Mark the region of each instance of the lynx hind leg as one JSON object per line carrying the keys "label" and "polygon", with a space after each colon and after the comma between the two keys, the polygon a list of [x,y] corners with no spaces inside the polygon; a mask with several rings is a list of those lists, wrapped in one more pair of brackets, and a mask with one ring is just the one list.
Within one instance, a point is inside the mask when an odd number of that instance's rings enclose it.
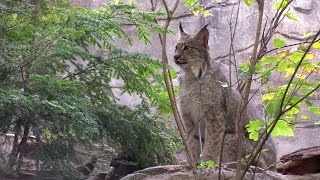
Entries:
{"label": "lynx hind leg", "polygon": [[224,124],[225,116],[223,113],[217,113],[221,111],[211,111],[206,115],[205,116],[205,134],[204,155],[204,160],[212,160],[218,163],[220,159],[220,154],[223,136],[225,128]]}
{"label": "lynx hind leg", "polygon": [[195,162],[197,163],[200,162],[200,140],[199,142],[200,138],[198,136],[197,129],[198,131],[198,126],[194,127],[195,126],[191,118],[187,115],[183,115],[183,118],[184,124],[186,128],[187,142],[191,151],[191,153]]}
{"label": "lynx hind leg", "polygon": [[[268,139],[266,143],[263,148],[263,152],[261,152],[260,157],[259,155],[255,161],[254,161],[252,165],[261,167],[262,168],[274,169],[275,168],[271,166],[276,162],[276,152],[274,143],[272,139]],[[247,138],[244,140],[246,141],[245,146],[244,152],[246,152],[247,153],[243,155],[243,157],[252,153],[252,150],[257,142],[250,140]]]}
{"label": "lynx hind leg", "polygon": [[237,160],[237,139],[235,134],[233,133],[226,133],[223,142],[223,148],[222,153],[223,151],[222,162],[232,162]]}
{"label": "lynx hind leg", "polygon": [[276,157],[276,151],[275,146],[273,140],[269,138],[266,142],[266,143],[263,148],[265,151],[261,153],[261,155],[259,159],[256,164],[260,167],[263,168],[267,168],[273,170],[275,169]]}

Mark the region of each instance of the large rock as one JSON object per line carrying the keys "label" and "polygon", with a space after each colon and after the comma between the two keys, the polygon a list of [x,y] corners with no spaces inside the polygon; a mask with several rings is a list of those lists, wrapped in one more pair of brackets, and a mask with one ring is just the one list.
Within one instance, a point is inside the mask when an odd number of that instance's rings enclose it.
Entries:
{"label": "large rock", "polygon": [[[189,167],[185,166],[175,165],[169,165],[165,166],[161,166],[153,167],[138,171],[134,173],[121,178],[121,180],[201,180],[217,180],[219,174],[218,170],[212,171],[214,170],[208,170],[203,172],[196,175],[193,174]],[[277,173],[269,171],[263,172],[257,172],[254,177],[250,172],[243,178],[246,180],[250,180],[254,179],[255,180],[320,180],[320,174],[313,174],[302,176],[285,175],[281,175]],[[234,169],[223,169],[221,175],[221,180],[232,180],[236,179],[236,174]]]}
{"label": "large rock", "polygon": [[316,146],[316,147],[301,149],[292,153],[286,155],[280,158],[281,162],[280,161],[277,165],[277,171],[283,173],[281,174],[286,174],[301,175],[313,173],[320,173],[320,146]]}

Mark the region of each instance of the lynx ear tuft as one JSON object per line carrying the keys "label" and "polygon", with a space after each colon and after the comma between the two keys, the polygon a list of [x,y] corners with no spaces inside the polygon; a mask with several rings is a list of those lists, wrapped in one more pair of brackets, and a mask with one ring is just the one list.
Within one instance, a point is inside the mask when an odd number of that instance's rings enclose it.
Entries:
{"label": "lynx ear tuft", "polygon": [[210,24],[208,24],[202,28],[197,34],[195,37],[196,39],[203,43],[204,47],[207,48],[208,48],[209,32],[207,28],[207,26]]}
{"label": "lynx ear tuft", "polygon": [[180,36],[183,36],[188,34],[183,30],[183,28],[181,22],[179,24]]}

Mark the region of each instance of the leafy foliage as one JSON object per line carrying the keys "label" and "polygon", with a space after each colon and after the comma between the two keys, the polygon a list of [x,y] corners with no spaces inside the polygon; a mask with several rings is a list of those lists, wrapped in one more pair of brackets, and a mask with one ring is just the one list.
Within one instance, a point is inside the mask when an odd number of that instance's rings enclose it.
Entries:
{"label": "leafy foliage", "polygon": [[186,7],[188,7],[191,11],[192,9],[193,14],[195,15],[199,15],[199,14],[205,17],[207,16],[211,16],[212,15],[210,11],[208,9],[207,10],[205,6],[201,5],[200,5],[198,0],[185,0],[184,2]]}
{"label": "leafy foliage", "polygon": [[209,161],[204,161],[200,162],[200,163],[197,167],[197,169],[202,170],[206,169],[206,168],[210,169],[214,169],[217,168],[217,164],[213,161],[211,160],[207,160]]}
{"label": "leafy foliage", "polygon": [[244,0],[245,4],[249,6],[251,6],[254,2],[254,0]]}
{"label": "leafy foliage", "polygon": [[[151,13],[139,10],[137,6],[132,3],[128,4],[121,3],[109,4],[99,9],[92,10],[70,6],[68,2],[64,0],[56,1],[33,1],[29,2],[13,1],[1,1],[0,6],[0,31],[0,77],[0,116],[1,122],[0,131],[4,133],[13,131],[21,137],[25,137],[29,132],[34,134],[42,141],[57,145],[53,150],[58,151],[64,145],[70,149],[59,160],[46,158],[45,168],[60,172],[58,167],[67,169],[72,167],[68,160],[72,158],[73,146],[78,143],[89,145],[94,141],[103,138],[106,134],[116,143],[120,144],[124,152],[144,166],[171,162],[174,149],[178,140],[169,124],[157,115],[151,115],[147,103],[135,108],[131,108],[117,105],[110,83],[114,79],[119,79],[123,81],[121,92],[133,93],[137,94],[151,102],[155,107],[167,110],[169,106],[165,95],[159,96],[163,91],[162,75],[158,72],[162,65],[156,60],[145,54],[137,52],[127,52],[116,46],[118,40],[122,39],[131,45],[132,39],[123,29],[123,24],[130,24],[136,28],[136,37],[148,44],[152,43],[149,38],[152,31],[161,32],[161,27],[155,23],[155,19],[162,14],[158,12]],[[19,149],[13,148],[12,154],[18,154]],[[39,156],[48,157],[48,154],[37,153]],[[23,146],[23,141],[21,141],[17,146]]]}
{"label": "leafy foliage", "polygon": [[[259,120],[253,120],[248,123],[246,127],[251,139],[258,140],[261,129],[269,130],[270,127],[277,121],[277,123],[271,134],[274,136],[294,136],[294,124],[300,119],[304,120],[310,118],[300,112],[302,105],[307,105],[310,112],[317,114],[318,105],[311,101],[305,99],[305,97],[317,97],[316,89],[319,88],[319,82],[315,80],[319,73],[319,64],[312,48],[310,52],[306,52],[308,48],[305,44],[302,44],[295,49],[288,49],[284,48],[291,45],[286,45],[286,40],[283,38],[275,37],[273,40],[274,49],[265,52],[277,52],[272,54],[270,53],[260,57],[255,66],[255,72],[259,78],[261,83],[267,85],[262,96],[262,103],[264,104],[267,122]],[[289,80],[289,85],[284,84],[278,86],[268,84],[270,78],[276,75]],[[292,1],[290,0],[280,0],[273,3],[277,13],[280,11],[284,11]],[[239,67],[240,73],[248,76],[250,63],[244,63]],[[290,10],[283,14],[283,18],[287,18],[293,21],[298,21],[298,19]],[[316,50],[319,40],[317,40],[311,45]],[[310,32],[305,34],[305,37],[311,37],[314,33]],[[245,1],[247,4],[251,4],[249,2]]]}
{"label": "leafy foliage", "polygon": [[[318,105],[306,99],[302,100],[301,98],[305,96],[314,97],[318,96],[315,92],[311,93],[315,88],[319,86],[319,82],[316,80],[311,80],[310,77],[319,75],[319,62],[315,60],[315,55],[312,53],[305,53],[302,48],[298,48],[298,50],[292,51],[286,50],[278,52],[277,55],[265,56],[256,64],[257,72],[261,77],[261,83],[267,83],[270,77],[272,72],[282,75],[284,78],[288,78],[294,75],[293,81],[292,81],[287,94],[284,99],[283,96],[285,93],[287,87],[286,85],[278,86],[273,86],[269,85],[262,97],[262,101],[265,106],[265,112],[269,120],[268,124],[262,121],[252,121],[247,125],[247,129],[252,139],[257,140],[260,128],[267,129],[279,113],[280,105],[283,98],[283,111],[285,112],[281,117],[280,121],[277,123],[275,128],[272,133],[273,136],[293,136],[294,128],[293,124],[298,121],[300,116],[301,119],[308,119],[308,116],[304,115],[299,116],[302,105],[304,104],[308,106],[309,111],[315,114],[319,114]],[[274,44],[276,48],[280,48],[284,45],[284,41],[278,39]],[[246,65],[242,65],[240,70],[244,70]],[[296,68],[299,64],[299,68],[295,74]]]}
{"label": "leafy foliage", "polygon": [[97,116],[100,118],[99,124],[106,129],[107,136],[116,143],[127,144],[123,149],[125,155],[127,155],[130,159],[143,165],[144,167],[159,164],[166,164],[173,161],[173,153],[178,144],[178,138],[172,127],[171,122],[160,118],[158,115],[151,115],[145,102],[136,108],[138,109],[132,110],[124,106],[113,106],[107,109],[102,109],[97,112]]}

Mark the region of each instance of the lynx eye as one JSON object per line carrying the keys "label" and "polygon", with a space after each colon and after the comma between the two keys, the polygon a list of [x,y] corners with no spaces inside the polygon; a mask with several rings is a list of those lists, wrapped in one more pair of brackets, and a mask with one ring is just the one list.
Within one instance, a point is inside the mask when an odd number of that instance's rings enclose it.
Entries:
{"label": "lynx eye", "polygon": [[186,51],[191,50],[191,47],[187,46],[184,46],[183,50],[188,50]]}

